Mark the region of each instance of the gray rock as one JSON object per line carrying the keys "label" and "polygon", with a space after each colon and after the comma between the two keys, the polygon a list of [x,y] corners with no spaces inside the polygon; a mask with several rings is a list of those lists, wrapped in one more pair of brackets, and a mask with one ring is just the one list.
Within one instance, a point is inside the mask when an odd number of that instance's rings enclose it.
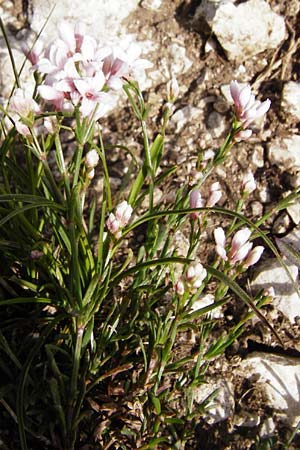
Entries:
{"label": "gray rock", "polygon": [[289,137],[280,139],[281,138],[276,138],[268,144],[268,158],[271,164],[274,164],[284,171],[289,171],[290,169],[294,169],[291,171],[300,170],[300,135],[295,134]]}
{"label": "gray rock", "polygon": [[[287,422],[292,426],[296,425],[300,418],[299,402],[300,398],[299,384],[300,378],[300,363],[299,359],[283,356],[274,355],[265,353],[253,353],[242,362],[238,371],[244,377],[246,373],[248,379],[256,380],[255,386],[265,394],[266,402],[274,411],[277,416],[282,420]],[[271,423],[270,433],[273,432]],[[267,434],[265,429],[264,434]]]}
{"label": "gray rock", "polygon": [[213,381],[210,381],[206,384],[201,386],[193,391],[193,395],[196,403],[201,403],[207,399],[210,395],[214,396],[209,408],[205,414],[206,421],[210,424],[214,424],[224,420],[233,415],[234,411],[235,404],[234,393],[234,387],[232,383],[224,379],[221,378]]}
{"label": "gray rock", "polygon": [[287,207],[287,211],[291,218],[294,223],[294,224],[298,225],[300,222],[300,204],[299,200],[297,201],[296,201],[291,205]]}
{"label": "gray rock", "polygon": [[273,224],[272,231],[275,234],[280,234],[278,235],[285,233],[288,229],[291,223],[290,216],[285,212],[283,212],[276,218]]}
{"label": "gray rock", "polygon": [[300,83],[292,82],[294,81],[288,81],[284,86],[282,93],[282,106],[285,111],[296,117],[300,119]]}
{"label": "gray rock", "polygon": [[212,111],[209,115],[207,121],[207,125],[209,130],[214,138],[218,138],[224,135],[225,131],[227,127],[227,122],[224,117],[223,115],[216,111]]}
{"label": "gray rock", "polygon": [[[251,287],[254,293],[262,289],[273,288],[275,293],[273,303],[274,307],[283,313],[293,324],[297,316],[300,316],[300,298],[294,288],[290,278],[284,268],[276,258],[272,258],[264,261],[258,268],[259,274],[252,280]],[[291,277],[297,285],[298,273],[298,267],[290,262],[284,261]]]}
{"label": "gray rock", "polygon": [[253,152],[251,156],[251,160],[254,165],[259,168],[264,167],[264,148],[260,145],[255,145],[253,149]]}
{"label": "gray rock", "polygon": [[250,57],[268,49],[273,49],[278,47],[285,37],[285,23],[284,18],[273,11],[265,0],[250,0],[235,6],[232,1],[203,0],[196,11],[195,20],[204,18],[209,25],[227,54],[229,59],[243,61]]}

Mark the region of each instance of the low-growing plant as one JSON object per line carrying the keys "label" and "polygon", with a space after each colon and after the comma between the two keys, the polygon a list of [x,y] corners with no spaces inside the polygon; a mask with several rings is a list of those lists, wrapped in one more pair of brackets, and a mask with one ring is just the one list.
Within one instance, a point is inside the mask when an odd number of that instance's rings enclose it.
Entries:
{"label": "low-growing plant", "polygon": [[[72,25],[63,22],[59,28],[59,37],[47,47],[40,45],[40,39],[24,52],[33,65],[34,89],[29,93],[22,88],[20,75],[14,65],[15,87],[6,107],[2,108],[0,163],[0,187],[1,267],[0,284],[1,330],[0,335],[2,428],[6,426],[12,441],[22,449],[66,449],[83,448],[84,444],[96,442],[99,448],[134,449],[179,449],[193,438],[197,422],[212,402],[216,392],[202,402],[195,401],[195,392],[206,380],[206,372],[211,360],[222,354],[241,334],[249,318],[255,313],[272,331],[276,339],[281,339],[260,310],[270,299],[269,293],[261,292],[253,299],[242,287],[239,281],[260,258],[265,246],[279,258],[276,248],[261,227],[271,211],[254,224],[243,213],[244,202],[256,187],[252,173],[246,176],[235,211],[217,206],[223,193],[220,184],[208,181],[215,168],[230,157],[234,143],[250,137],[250,123],[266,114],[271,101],[258,102],[248,86],[243,87],[234,81],[230,84],[235,111],[231,129],[222,147],[215,151],[199,151],[196,178],[191,175],[186,183],[174,189],[171,181],[181,167],[163,165],[165,133],[180,90],[175,79],[169,82],[160,126],[151,140],[147,128],[149,112],[138,83],[139,73],[151,66],[149,62],[140,58],[134,46],[127,51],[103,46],[85,32],[82,24]],[[122,141],[113,146],[102,131],[101,122],[113,105],[118,89],[126,95],[132,112],[139,124],[139,129],[132,132],[138,143],[129,148]],[[245,302],[244,313],[229,330],[214,336],[213,331],[218,321],[213,313],[224,304],[238,301]],[[112,150],[127,162],[118,190],[111,182],[109,159]],[[276,205],[276,210],[283,209],[299,195],[296,191]],[[101,189],[96,195],[92,187],[96,179],[102,181]],[[209,240],[212,249],[203,256],[202,245]],[[220,218],[226,218],[227,227],[220,227]],[[208,184],[208,195],[204,198],[204,184]],[[162,191],[164,195],[159,200],[157,193]],[[253,245],[258,237],[261,245]]]}

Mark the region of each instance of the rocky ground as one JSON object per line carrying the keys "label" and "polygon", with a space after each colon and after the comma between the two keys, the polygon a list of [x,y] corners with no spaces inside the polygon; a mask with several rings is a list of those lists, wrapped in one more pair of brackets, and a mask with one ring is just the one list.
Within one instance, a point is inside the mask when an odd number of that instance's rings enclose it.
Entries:
{"label": "rocky ground", "polygon": [[[87,21],[98,37],[106,39],[116,33],[131,41],[137,41],[153,65],[144,81],[145,95],[151,107],[152,127],[154,132],[160,117],[162,102],[166,92],[166,82],[175,74],[181,89],[167,137],[165,164],[181,163],[182,171],[170,188],[174,189],[194,175],[199,150],[217,149],[229,130],[232,113],[228,92],[228,85],[232,79],[251,84],[260,99],[271,98],[272,105],[265,121],[259,124],[252,138],[236,145],[230,158],[213,176],[221,183],[224,193],[222,204],[227,208],[235,205],[242,176],[250,169],[254,173],[258,188],[250,198],[245,212],[250,219],[258,219],[300,183],[300,31],[297,27],[300,17],[300,5],[298,0],[171,0],[90,1],[86,3],[66,0],[56,7],[47,27],[49,34],[54,33],[56,19],[60,17],[73,20],[80,18]],[[204,450],[283,448],[295,449],[300,447],[300,435],[291,441],[293,431],[300,423],[300,300],[283,268],[272,254],[266,251],[260,264],[251,275],[249,289],[252,294],[263,288],[274,287],[275,295],[273,302],[265,308],[265,312],[279,334],[285,347],[279,345],[259,321],[253,319],[242,336],[223,357],[210,366],[206,386],[196,393],[199,402],[218,387],[219,393],[212,407],[199,426],[195,440],[195,449]],[[10,31],[17,62],[21,60],[20,42],[39,30],[49,12],[51,1],[29,0],[25,2],[4,1],[1,5],[2,18]],[[271,214],[264,228],[285,255],[287,243],[300,250],[300,208],[298,203],[278,213]],[[107,137],[114,131],[116,136],[123,136],[124,144],[130,144],[135,123],[126,110],[114,112],[103,126]],[[9,92],[10,69],[2,40],[1,43],[1,80],[3,97]],[[220,328],[232,326],[238,313],[236,306],[228,306],[220,315]],[[290,258],[287,262],[292,278],[298,283],[298,261]],[[117,187],[122,167],[112,158],[112,174]]]}

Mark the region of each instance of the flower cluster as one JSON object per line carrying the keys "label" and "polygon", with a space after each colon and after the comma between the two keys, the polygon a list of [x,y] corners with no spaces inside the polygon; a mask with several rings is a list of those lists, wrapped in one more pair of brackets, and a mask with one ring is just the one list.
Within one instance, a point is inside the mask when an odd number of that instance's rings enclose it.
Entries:
{"label": "flower cluster", "polygon": [[225,261],[229,261],[233,265],[242,262],[242,266],[246,268],[257,263],[261,256],[264,250],[264,247],[260,246],[253,247],[253,243],[249,242],[249,239],[251,235],[251,231],[247,227],[243,228],[236,232],[232,239],[231,244],[229,251],[226,250],[226,239],[224,231],[220,226],[214,230],[214,236],[216,244],[216,251],[221,258]]}
{"label": "flower cluster", "polygon": [[182,296],[186,290],[189,292],[194,293],[201,287],[202,283],[208,273],[201,263],[197,262],[192,262],[188,267],[184,276],[181,277],[177,282],[175,286],[176,293]]}
{"label": "flower cluster", "polygon": [[[216,182],[212,184],[210,188],[210,192],[207,200],[203,199],[198,189],[195,189],[191,191],[189,200],[190,208],[213,207],[219,201],[222,196],[222,194],[221,187],[219,182]],[[198,216],[198,212],[194,212],[190,215],[192,219],[196,220]]]}
{"label": "flower cluster", "polygon": [[121,231],[128,223],[131,217],[133,209],[132,208],[126,201],[121,202],[116,208],[115,214],[111,213],[110,213],[108,218],[106,222],[107,227],[111,234],[113,234],[118,240],[121,236]]}
{"label": "flower cluster", "polygon": [[123,81],[131,77],[137,78],[143,70],[152,66],[150,62],[139,58],[141,49],[133,42],[126,52],[118,48],[100,46],[96,39],[86,34],[84,25],[80,22],[73,27],[68,22],[63,22],[58,26],[59,37],[42,51],[39,45],[38,51],[31,50],[27,55],[34,65],[34,69],[45,77],[43,83],[38,89],[40,96],[54,107],[56,111],[71,112],[78,106],[82,116],[98,120],[114,105],[114,97],[111,92],[120,89],[123,85]]}
{"label": "flower cluster", "polygon": [[251,91],[250,85],[242,86],[236,81],[232,81],[230,85],[230,90],[231,96],[234,102],[235,110],[238,121],[241,123],[243,130],[236,136],[240,139],[245,139],[249,138],[252,134],[252,130],[247,127],[256,120],[264,116],[269,109],[272,102],[268,99],[263,102],[256,100],[254,95]]}

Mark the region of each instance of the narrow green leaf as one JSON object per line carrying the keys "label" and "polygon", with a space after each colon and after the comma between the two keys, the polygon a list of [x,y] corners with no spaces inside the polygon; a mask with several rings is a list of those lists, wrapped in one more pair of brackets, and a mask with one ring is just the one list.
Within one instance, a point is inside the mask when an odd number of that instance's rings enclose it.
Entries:
{"label": "narrow green leaf", "polygon": [[229,287],[237,296],[241,298],[247,306],[251,308],[257,316],[269,329],[274,335],[280,344],[284,347],[284,345],[279,335],[261,312],[254,303],[250,297],[237,283],[224,274],[218,270],[208,265],[204,265],[207,271],[216,278],[224,283],[229,286]]}

